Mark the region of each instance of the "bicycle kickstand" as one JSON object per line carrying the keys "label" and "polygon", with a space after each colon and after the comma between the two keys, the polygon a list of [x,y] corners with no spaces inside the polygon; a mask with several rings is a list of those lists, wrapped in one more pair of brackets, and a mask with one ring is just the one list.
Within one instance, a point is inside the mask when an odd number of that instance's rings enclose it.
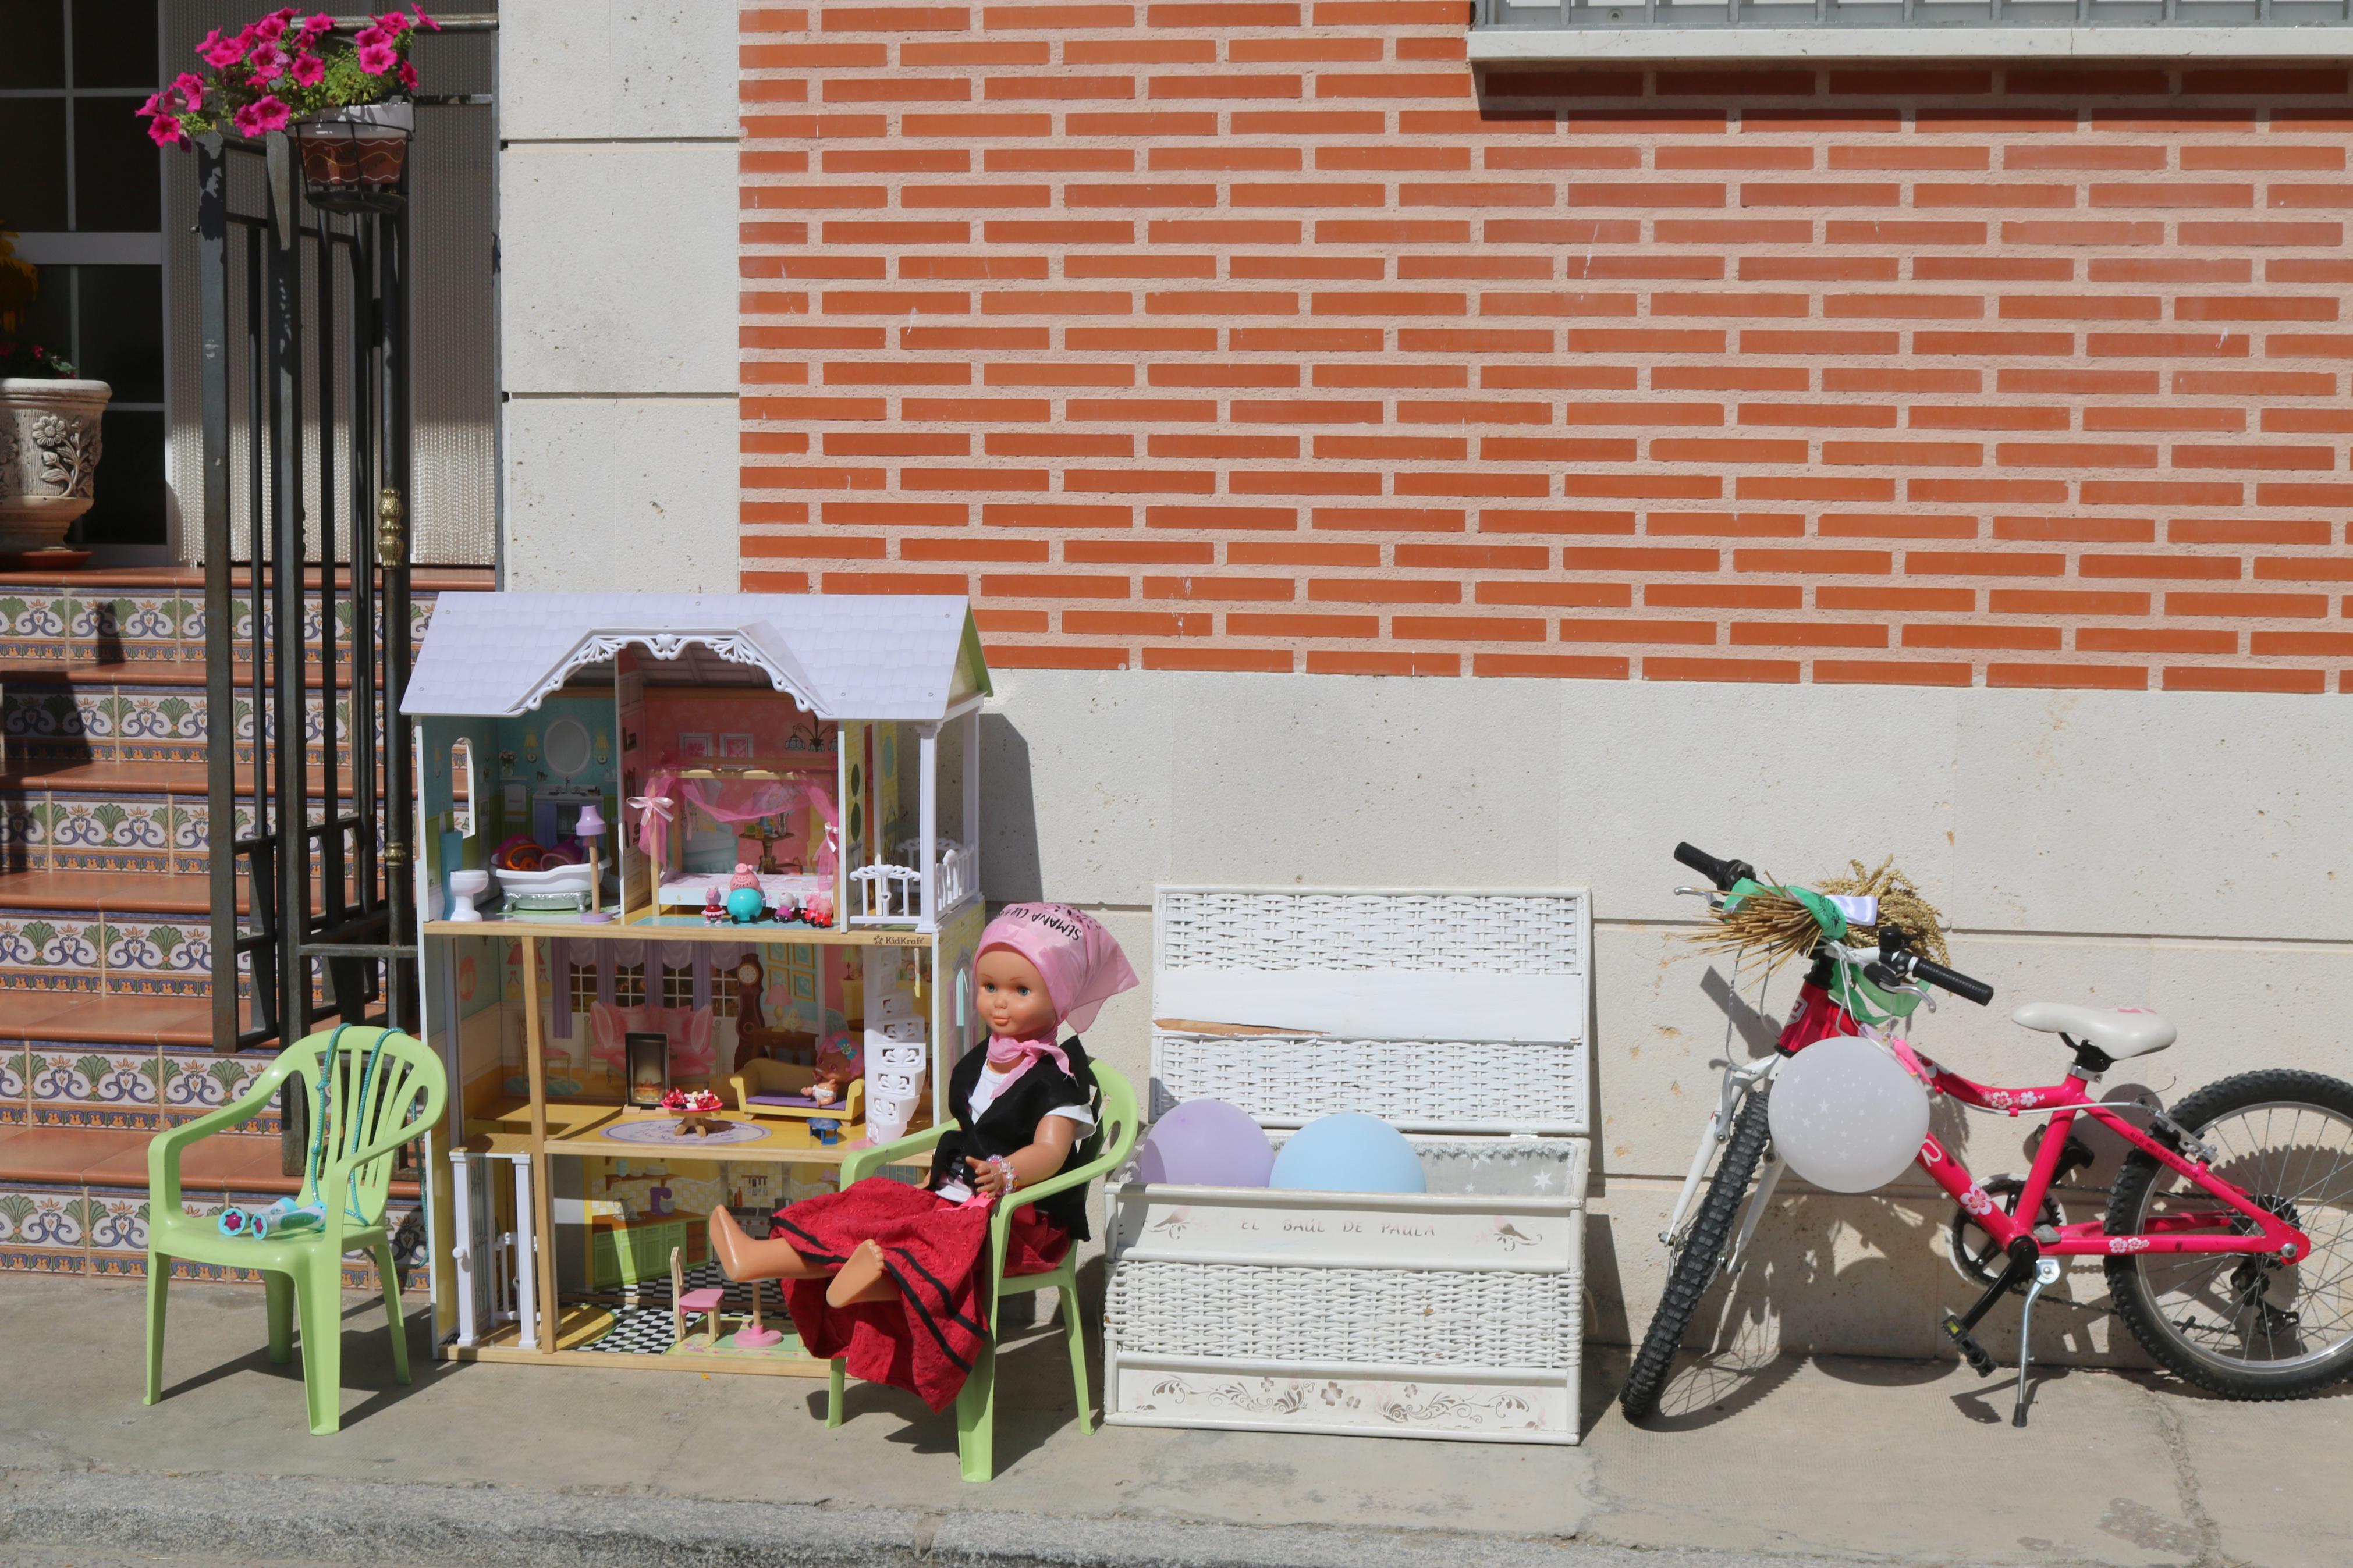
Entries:
{"label": "bicycle kickstand", "polygon": [[2059,1281],[2063,1268],[2056,1258],[2037,1259],[2034,1279],[2027,1289],[2021,1314],[2020,1372],[2012,1426],[2021,1428],[2027,1425],[2030,1398],[2029,1372],[2031,1362],[2031,1315],[2036,1300],[2044,1289]]}

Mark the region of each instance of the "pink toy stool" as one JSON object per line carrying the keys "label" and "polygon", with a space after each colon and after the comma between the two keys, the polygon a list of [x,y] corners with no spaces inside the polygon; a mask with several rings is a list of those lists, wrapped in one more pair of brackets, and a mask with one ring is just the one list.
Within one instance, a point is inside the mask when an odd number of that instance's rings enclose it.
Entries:
{"label": "pink toy stool", "polygon": [[723,1288],[712,1287],[689,1291],[683,1289],[682,1249],[674,1247],[670,1256],[673,1310],[673,1345],[682,1344],[687,1339],[687,1321],[691,1317],[700,1316],[705,1320],[704,1346],[715,1347],[719,1337]]}
{"label": "pink toy stool", "polygon": [[761,1294],[763,1281],[755,1279],[751,1282],[753,1320],[733,1336],[732,1342],[736,1347],[745,1349],[764,1349],[775,1345],[784,1338],[783,1331],[765,1328],[762,1315]]}

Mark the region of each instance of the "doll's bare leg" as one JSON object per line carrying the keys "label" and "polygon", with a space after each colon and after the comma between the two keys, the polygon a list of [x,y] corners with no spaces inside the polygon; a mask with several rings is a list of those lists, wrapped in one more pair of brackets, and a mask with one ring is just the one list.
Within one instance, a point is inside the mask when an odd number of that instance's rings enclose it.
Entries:
{"label": "doll's bare leg", "polygon": [[898,1300],[900,1289],[884,1267],[883,1254],[878,1245],[871,1239],[860,1243],[836,1275],[827,1292],[828,1305],[838,1308],[855,1304]]}
{"label": "doll's bare leg", "polygon": [[741,1282],[745,1280],[823,1278],[833,1270],[807,1259],[782,1238],[756,1239],[746,1235],[723,1206],[711,1211],[708,1225],[710,1242],[726,1279]]}

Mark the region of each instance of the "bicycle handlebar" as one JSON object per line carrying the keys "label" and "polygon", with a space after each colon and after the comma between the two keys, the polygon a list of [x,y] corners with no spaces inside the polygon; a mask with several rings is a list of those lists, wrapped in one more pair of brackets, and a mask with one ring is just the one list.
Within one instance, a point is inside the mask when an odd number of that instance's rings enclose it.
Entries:
{"label": "bicycle handlebar", "polygon": [[1980,1006],[1989,1005],[1995,994],[1993,986],[1909,952],[1883,952],[1882,958],[1865,966],[1865,976],[1874,984],[1884,986],[1913,979],[1934,984]]}
{"label": "bicycle handlebar", "polygon": [[1687,842],[1679,842],[1673,852],[1673,858],[1709,879],[1720,890],[1727,890],[1744,878],[1754,878],[1754,868],[1745,861],[1720,859],[1706,854]]}

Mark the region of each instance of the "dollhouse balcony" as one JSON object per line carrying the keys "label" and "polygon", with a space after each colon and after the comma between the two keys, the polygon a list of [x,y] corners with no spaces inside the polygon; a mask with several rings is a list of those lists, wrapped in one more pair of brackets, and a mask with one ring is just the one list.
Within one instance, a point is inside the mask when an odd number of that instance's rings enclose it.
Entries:
{"label": "dollhouse balcony", "polygon": [[923,932],[936,930],[943,920],[979,893],[977,847],[949,841],[941,842],[933,868],[931,898],[926,900],[924,886],[921,841],[907,840],[896,847],[900,863],[884,863],[860,868],[849,873],[852,906],[848,921],[852,927],[908,926]]}

